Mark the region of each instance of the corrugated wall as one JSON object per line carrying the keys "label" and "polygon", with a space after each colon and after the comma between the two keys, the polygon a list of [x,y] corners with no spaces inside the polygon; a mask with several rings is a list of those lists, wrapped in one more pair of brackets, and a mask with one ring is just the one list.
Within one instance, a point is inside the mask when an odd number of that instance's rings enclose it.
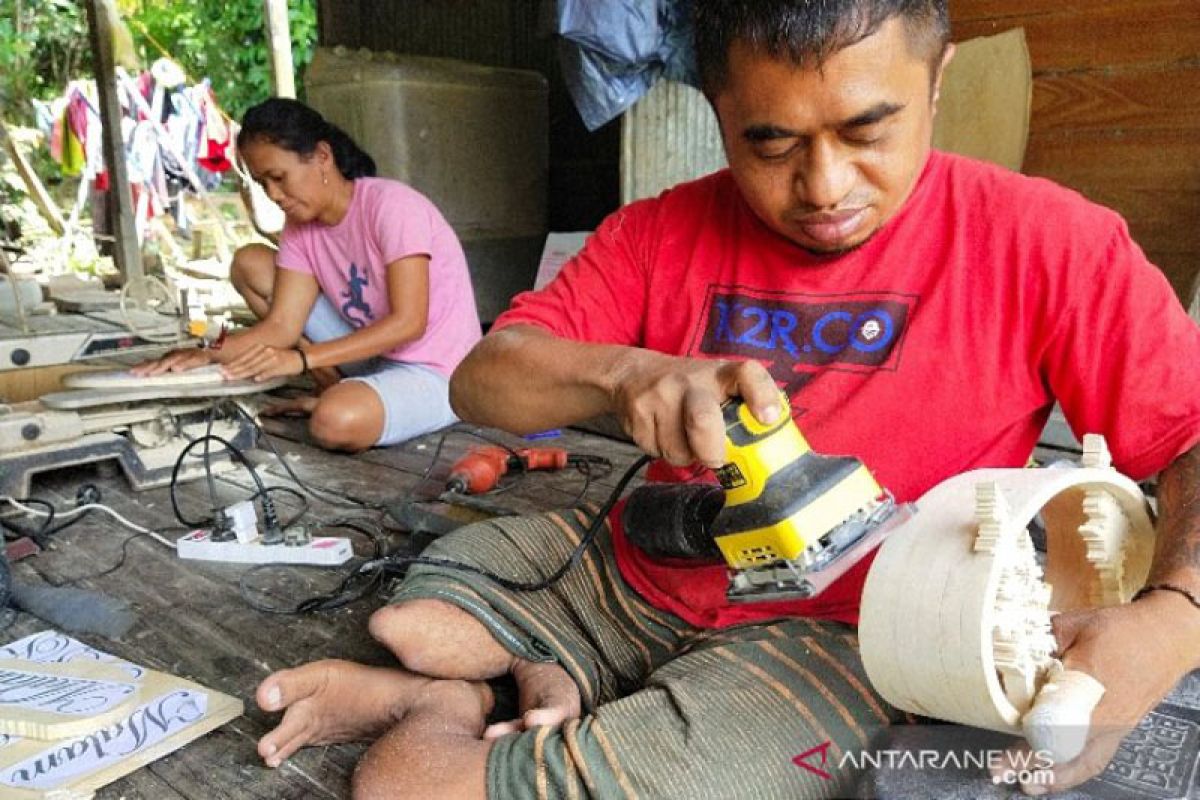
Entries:
{"label": "corrugated wall", "polygon": [[709,173],[724,166],[726,162],[716,118],[710,105],[701,92],[687,85],[661,80],[622,119],[621,171],[621,203],[655,195],[679,182]]}

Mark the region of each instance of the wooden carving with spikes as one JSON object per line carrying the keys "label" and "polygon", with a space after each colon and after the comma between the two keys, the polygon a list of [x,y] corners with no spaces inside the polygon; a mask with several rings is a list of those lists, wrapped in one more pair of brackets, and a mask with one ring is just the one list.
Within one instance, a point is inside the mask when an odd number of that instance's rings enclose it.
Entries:
{"label": "wooden carving with spikes", "polygon": [[[916,513],[888,536],[877,555],[867,579],[861,604],[859,637],[864,666],[877,691],[894,706],[917,714],[1058,743],[1062,756],[1078,743],[1072,737],[1060,736],[1054,720],[1086,718],[1104,690],[1088,676],[1067,671],[1056,660],[1050,621],[1053,612],[1126,602],[1145,581],[1153,550],[1153,523],[1144,496],[1136,484],[1113,469],[1103,438],[1088,436],[1081,466],[1040,469],[986,469],[961,474],[936,486],[915,503]],[[1034,523],[1046,528],[1046,553],[1036,553],[1029,531]]]}

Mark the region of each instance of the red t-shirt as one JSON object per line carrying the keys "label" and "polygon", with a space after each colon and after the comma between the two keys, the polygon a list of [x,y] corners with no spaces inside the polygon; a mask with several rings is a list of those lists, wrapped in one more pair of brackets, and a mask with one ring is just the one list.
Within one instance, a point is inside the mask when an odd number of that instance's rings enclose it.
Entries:
{"label": "red t-shirt", "polygon": [[[1118,215],[1058,186],[960,157],[934,152],[905,206],[868,243],[844,255],[815,256],[769,230],[746,205],[726,170],[625,207],[609,217],[557,279],[542,291],[522,294],[494,328],[527,323],[572,340],[636,346],[699,358],[757,358],[789,390],[794,418],[813,448],[822,454],[858,456],[899,502],[914,500],[942,480],[973,468],[1022,466],[1032,451],[1056,397],[1077,435],[1104,433],[1118,469],[1137,479],[1154,474],[1200,439],[1200,330],[1187,316],[1161,272],[1147,261]],[[625,580],[652,604],[699,626],[718,626],[791,614],[855,622],[868,558],[813,600],[728,605],[724,566],[682,566],[658,562],[625,541],[618,512],[613,517],[617,561]],[[650,478],[682,478],[661,464]]]}

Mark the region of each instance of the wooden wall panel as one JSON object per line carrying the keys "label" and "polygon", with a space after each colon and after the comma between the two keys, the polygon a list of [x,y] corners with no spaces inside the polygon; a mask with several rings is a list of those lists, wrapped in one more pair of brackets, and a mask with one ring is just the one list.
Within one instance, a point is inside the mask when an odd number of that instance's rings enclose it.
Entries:
{"label": "wooden wall panel", "polygon": [[362,29],[360,8],[358,2],[340,2],[336,0],[318,0],[318,41],[322,44],[346,44],[350,46],[358,46]]}
{"label": "wooden wall panel", "polygon": [[[1189,67],[1155,67],[1111,73],[1087,72],[1041,74],[1035,85],[1031,130],[1035,134],[1059,131],[1089,131],[1098,132],[1156,130],[1184,130],[1194,128],[1200,113],[1200,65]],[[1181,92],[1180,88],[1190,84],[1194,90]]]}
{"label": "wooden wall panel", "polygon": [[1169,278],[1185,303],[1190,299],[1190,287],[1200,267],[1200,3],[1195,0],[950,0],[955,40],[1024,27],[1035,73],[1030,137],[1024,172],[1050,178],[1120,212],[1129,223],[1134,237]]}
{"label": "wooden wall panel", "polygon": [[1200,55],[1200,5],[1194,0],[1129,0],[1089,2],[1059,2],[1055,0],[1027,0],[1012,3],[950,0],[955,38],[970,38],[1020,26],[1025,27],[1035,70],[1098,69],[1152,64],[1195,63]]}

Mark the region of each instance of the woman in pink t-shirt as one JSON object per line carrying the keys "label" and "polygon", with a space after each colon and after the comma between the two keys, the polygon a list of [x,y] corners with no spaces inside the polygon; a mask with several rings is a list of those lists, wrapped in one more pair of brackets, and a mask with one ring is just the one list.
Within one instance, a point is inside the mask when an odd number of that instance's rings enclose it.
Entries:
{"label": "woman in pink t-shirt", "polygon": [[179,371],[214,362],[223,364],[227,379],[263,379],[311,372],[323,391],[315,398],[304,398],[299,407],[311,413],[310,432],[326,448],[355,451],[401,441],[456,422],[448,400],[448,376],[482,335],[462,245],[437,208],[419,192],[397,181],[374,177],[376,164],[344,132],[298,101],[274,98],[248,110],[236,142],[251,175],[287,215],[278,253],[265,245],[247,245],[234,254],[231,281],[261,321],[227,338],[220,349],[178,351],[136,368],[142,374]]}

